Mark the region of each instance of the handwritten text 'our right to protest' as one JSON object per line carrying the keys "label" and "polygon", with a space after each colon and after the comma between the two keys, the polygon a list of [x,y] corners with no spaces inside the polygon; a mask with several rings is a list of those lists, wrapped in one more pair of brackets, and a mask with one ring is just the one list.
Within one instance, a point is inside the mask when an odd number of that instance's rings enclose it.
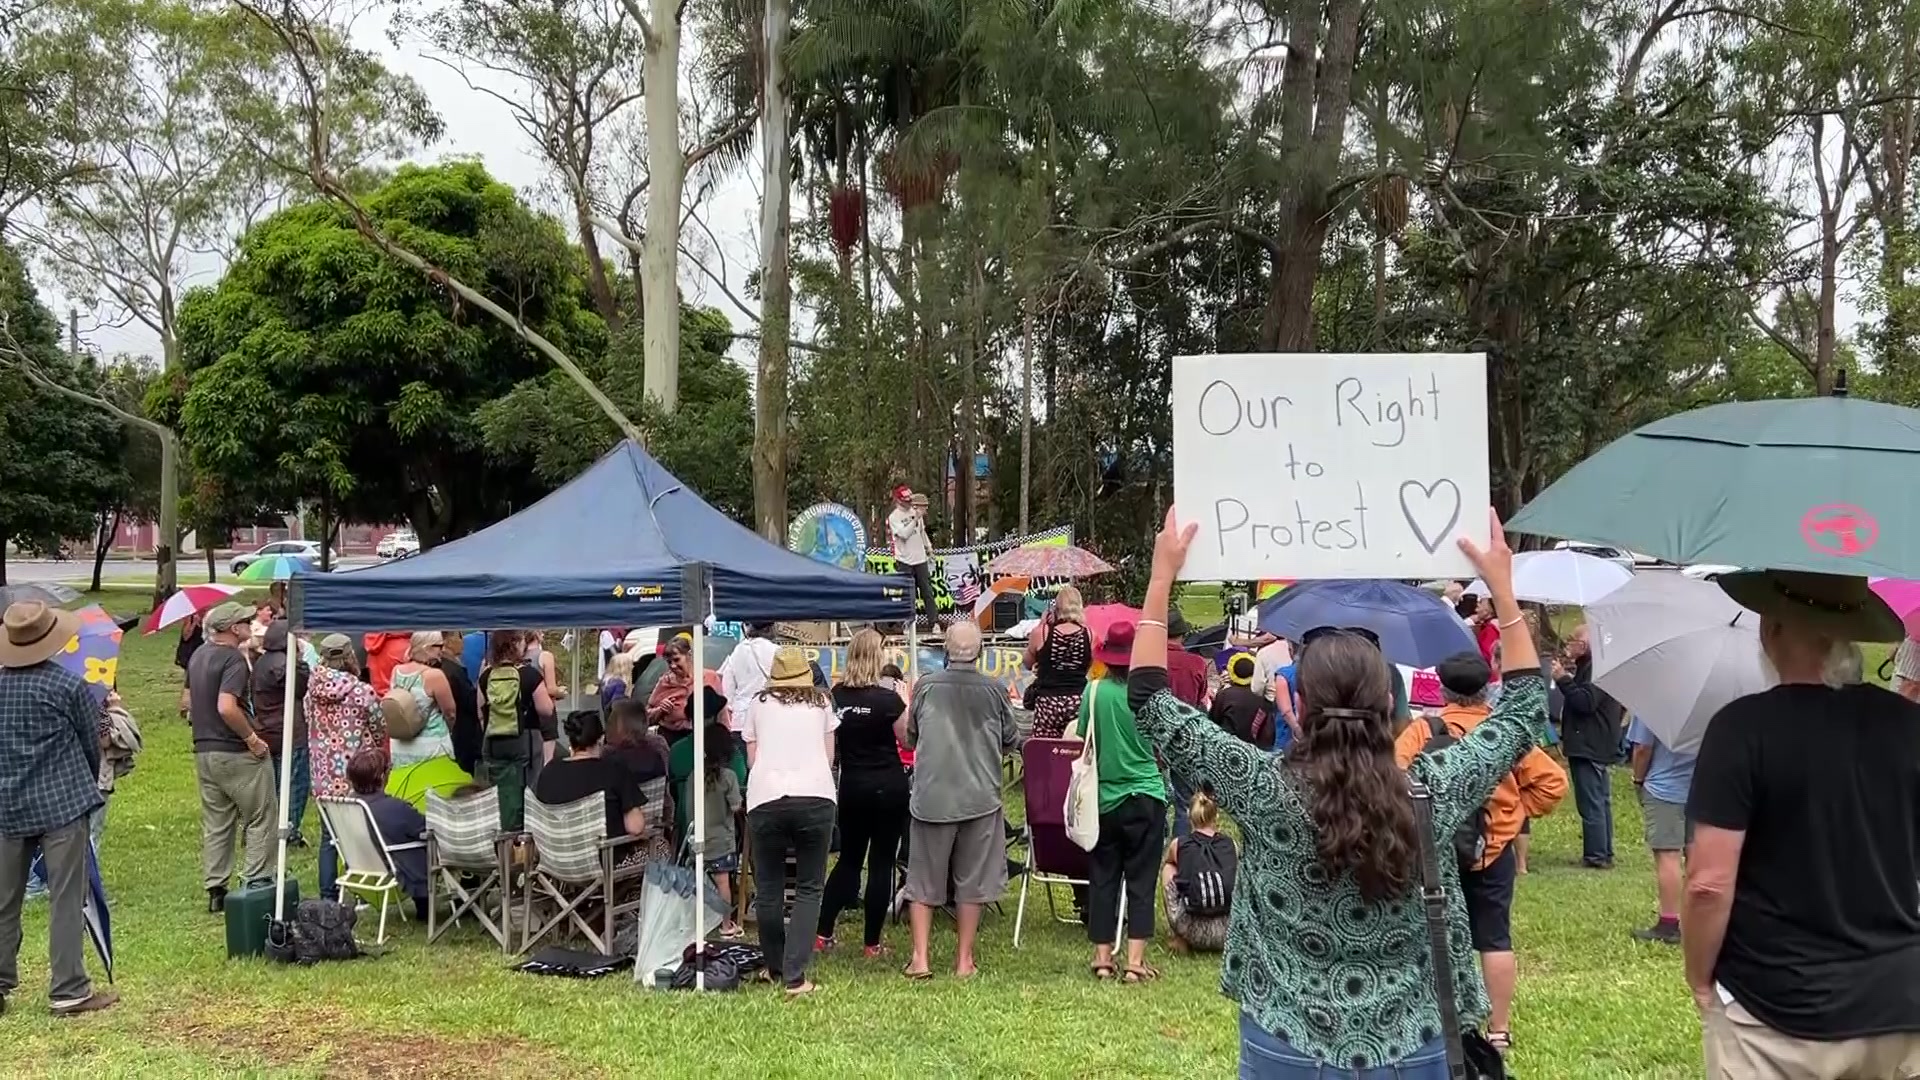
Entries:
{"label": "handwritten text 'our right to protest'", "polygon": [[[1367,550],[1375,538],[1369,531],[1368,487],[1393,489],[1398,509],[1422,547],[1431,555],[1453,530],[1461,510],[1461,490],[1453,478],[1415,475],[1434,466],[1414,451],[1387,476],[1377,454],[1354,453],[1366,447],[1392,450],[1407,445],[1410,427],[1441,422],[1442,396],[1438,376],[1429,372],[1424,389],[1410,376],[1388,390],[1368,386],[1359,376],[1341,377],[1322,400],[1297,402],[1288,394],[1244,392],[1226,379],[1213,379],[1198,396],[1198,419],[1201,430],[1213,437],[1243,436],[1250,432],[1271,432],[1276,453],[1283,455],[1265,483],[1285,489],[1292,509],[1261,515],[1240,498],[1228,496],[1213,500],[1213,531],[1223,556],[1233,546],[1257,550],[1311,547],[1329,551]],[[1331,410],[1334,445],[1300,447],[1288,434],[1327,432],[1322,423],[1302,423],[1303,410]],[[1350,495],[1332,496],[1328,481],[1330,469],[1338,470],[1367,473],[1352,479]],[[1250,463],[1265,466],[1272,458]]]}

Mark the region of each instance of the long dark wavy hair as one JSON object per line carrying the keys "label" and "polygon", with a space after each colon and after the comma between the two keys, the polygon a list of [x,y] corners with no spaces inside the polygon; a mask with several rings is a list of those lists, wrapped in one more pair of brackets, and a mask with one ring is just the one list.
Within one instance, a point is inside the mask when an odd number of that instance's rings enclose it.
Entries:
{"label": "long dark wavy hair", "polygon": [[1418,836],[1406,776],[1395,760],[1392,724],[1393,699],[1387,664],[1376,646],[1356,635],[1335,634],[1313,641],[1299,661],[1297,687],[1302,696],[1301,735],[1287,750],[1285,766],[1301,787],[1315,826],[1318,859],[1329,876],[1351,873],[1363,897],[1374,902],[1403,895],[1411,885],[1418,867]]}

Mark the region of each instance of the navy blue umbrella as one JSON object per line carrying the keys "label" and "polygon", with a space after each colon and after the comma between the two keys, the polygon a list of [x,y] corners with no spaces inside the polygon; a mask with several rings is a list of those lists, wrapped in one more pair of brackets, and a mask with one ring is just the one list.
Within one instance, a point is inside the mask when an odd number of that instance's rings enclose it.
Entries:
{"label": "navy blue umbrella", "polygon": [[1438,595],[1412,585],[1384,580],[1336,580],[1298,583],[1257,607],[1260,628],[1297,642],[1308,630],[1323,626],[1364,628],[1377,635],[1383,654],[1392,662],[1416,668],[1432,667],[1445,658],[1478,648],[1472,631]]}
{"label": "navy blue umbrella", "polygon": [[[100,872],[97,850],[90,843],[87,861],[88,889],[83,908],[85,929],[98,954],[107,979],[111,983],[114,977],[114,953],[111,934],[111,915]],[[36,850],[29,867],[29,882],[44,888],[46,882],[44,854]]]}

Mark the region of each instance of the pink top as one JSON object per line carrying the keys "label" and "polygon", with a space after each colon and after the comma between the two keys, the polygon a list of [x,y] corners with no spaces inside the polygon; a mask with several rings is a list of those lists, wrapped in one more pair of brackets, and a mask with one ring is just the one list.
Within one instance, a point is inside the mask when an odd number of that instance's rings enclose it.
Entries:
{"label": "pink top", "polygon": [[745,707],[740,723],[740,735],[756,748],[749,773],[745,800],[747,810],[786,797],[814,797],[835,800],[835,787],[828,748],[831,734],[840,724],[834,710],[823,705],[787,704],[764,695],[754,697]]}

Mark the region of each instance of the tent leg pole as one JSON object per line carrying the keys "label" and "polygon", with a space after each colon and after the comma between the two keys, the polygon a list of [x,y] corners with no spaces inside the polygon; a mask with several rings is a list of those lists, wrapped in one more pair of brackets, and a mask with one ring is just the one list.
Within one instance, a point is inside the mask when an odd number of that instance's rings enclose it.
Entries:
{"label": "tent leg pole", "polygon": [[283,707],[281,757],[277,789],[279,830],[276,860],[274,918],[277,923],[285,920],[285,884],[287,873],[288,841],[292,826],[290,816],[291,773],[294,723],[296,677],[301,655],[299,642],[290,631],[288,635],[284,702]]}
{"label": "tent leg pole", "polygon": [[705,811],[705,741],[704,734],[706,723],[704,693],[705,684],[704,651],[705,627],[702,619],[692,627],[694,676],[691,691],[693,706],[693,730],[690,736],[694,742],[694,757],[691,780],[692,822],[691,848],[693,855],[695,912],[694,930],[695,936],[696,992],[705,991],[703,956],[704,950],[704,903],[705,881],[704,849]]}
{"label": "tent leg pole", "polygon": [[584,639],[584,630],[576,629],[572,632],[573,642],[570,680],[568,690],[568,695],[570,707],[577,707],[580,690],[580,655]]}

